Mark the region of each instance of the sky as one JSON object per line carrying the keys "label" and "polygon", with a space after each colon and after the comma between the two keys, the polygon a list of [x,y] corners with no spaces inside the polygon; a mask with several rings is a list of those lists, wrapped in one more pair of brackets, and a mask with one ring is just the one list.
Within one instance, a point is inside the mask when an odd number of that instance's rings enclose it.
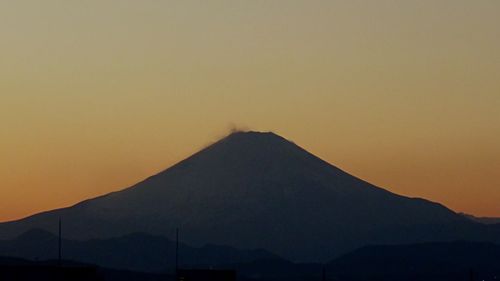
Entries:
{"label": "sky", "polygon": [[18,219],[37,212],[71,205],[85,199],[125,188],[172,165],[225,135],[233,128],[276,132],[345,171],[398,194],[437,201],[456,211],[482,216],[500,216],[500,0],[338,1],[259,1],[217,0],[213,1],[93,0],[80,1],[32,0],[0,1],[0,221]]}

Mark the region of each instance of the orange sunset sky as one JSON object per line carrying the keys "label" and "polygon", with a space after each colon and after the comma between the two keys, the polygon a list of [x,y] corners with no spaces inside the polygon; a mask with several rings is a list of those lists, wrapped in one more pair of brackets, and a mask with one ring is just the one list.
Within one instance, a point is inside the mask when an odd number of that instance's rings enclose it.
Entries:
{"label": "orange sunset sky", "polygon": [[59,0],[0,1],[0,221],[16,219],[41,211],[70,205],[82,200],[124,188],[166,168],[227,134],[231,127],[276,132],[331,163],[359,177],[397,193],[441,202],[453,210],[483,216],[500,216],[500,0],[350,1],[248,1],[226,0],[209,1],[95,0],[77,1]]}

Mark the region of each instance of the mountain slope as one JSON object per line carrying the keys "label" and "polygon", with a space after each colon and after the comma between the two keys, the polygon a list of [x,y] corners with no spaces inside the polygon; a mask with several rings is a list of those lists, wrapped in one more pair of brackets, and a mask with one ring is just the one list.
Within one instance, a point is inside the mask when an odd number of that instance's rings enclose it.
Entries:
{"label": "mountain slope", "polygon": [[469,214],[461,213],[460,214],[469,219],[476,222],[486,224],[500,224],[500,218],[494,217],[477,217]]}
{"label": "mountain slope", "polygon": [[292,260],[325,260],[367,244],[394,243],[405,243],[440,240],[467,239],[493,239],[494,235],[488,230],[438,204],[426,200],[403,197],[374,186],[348,174],[318,158],[274,133],[238,132],[227,137],[170,168],[127,189],[82,202],[72,207],[43,213],[18,221],[0,224],[0,238],[12,238],[32,228],[40,228],[55,232],[58,218],[64,219],[64,236],[73,239],[106,238],[136,232],[141,232],[174,237],[175,228],[181,228],[183,241],[193,245],[201,245],[207,243],[224,244],[240,248],[264,248]]}
{"label": "mountain slope", "polygon": [[[106,239],[93,239],[85,241],[77,241],[62,239],[63,259],[99,265],[106,268],[133,270],[144,272],[174,272],[176,243],[165,238],[139,233],[135,233],[124,236]],[[245,263],[263,259],[279,259],[279,257],[264,250],[241,250],[225,246],[211,245],[195,248],[180,242],[179,247],[179,259],[181,267],[189,267],[201,265],[210,266],[232,263]],[[13,240],[0,240],[0,256],[6,256],[24,258],[32,260],[55,260],[58,256],[58,237],[43,230],[35,229],[25,233]]]}
{"label": "mountain slope", "polygon": [[398,280],[469,280],[472,271],[475,280],[496,280],[500,274],[500,245],[489,243],[457,241],[445,243],[428,243],[405,245],[394,245],[390,246],[384,245],[367,246],[347,254],[329,263],[327,267],[328,271],[335,276],[335,280],[383,280],[387,281]]}

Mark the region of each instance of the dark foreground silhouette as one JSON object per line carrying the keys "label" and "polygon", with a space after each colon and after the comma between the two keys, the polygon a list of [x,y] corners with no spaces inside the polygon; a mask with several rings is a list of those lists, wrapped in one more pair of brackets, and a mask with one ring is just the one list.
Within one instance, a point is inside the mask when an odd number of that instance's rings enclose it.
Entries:
{"label": "dark foreground silhouette", "polygon": [[[63,258],[110,268],[150,272],[163,272],[167,270],[173,273],[176,256],[175,255],[176,249],[175,242],[163,237],[139,233],[107,239],[94,239],[86,241],[62,240],[62,252]],[[235,263],[243,263],[263,259],[278,259],[278,256],[264,250],[242,250],[226,246],[214,245],[207,245],[200,247],[192,247],[180,242],[179,249],[181,262],[184,266],[195,267],[210,267],[222,264]],[[0,256],[10,256],[35,260],[49,260],[58,258],[58,237],[45,231],[34,229],[12,240],[0,241]]]}
{"label": "dark foreground silhouette", "polygon": [[[421,281],[467,281],[476,280],[495,281],[500,280],[500,245],[488,243],[466,242],[452,242],[448,243],[430,243],[390,246],[369,246],[361,248],[325,264],[309,263],[294,263],[280,258],[260,259],[248,262],[211,265],[210,270],[224,270],[237,274],[237,280],[244,281],[258,280],[265,281],[312,281],[316,280],[361,281],[395,281],[400,280]],[[74,262],[64,261],[62,267],[58,266],[56,261],[42,261],[38,262],[9,258],[0,258],[0,280],[61,280],[61,276],[66,280],[95,280],[132,281],[175,280],[175,274],[138,272],[119,270]],[[232,273],[227,274],[209,274],[204,276],[225,276],[231,279]],[[207,265],[191,266],[192,269],[208,269]],[[192,280],[211,280],[204,278]]]}
{"label": "dark foreground silhouette", "polygon": [[0,257],[0,280],[5,281],[142,281],[158,281],[162,280],[167,281],[174,281],[176,277],[166,274],[160,274],[146,273],[109,269],[86,264],[64,261],[61,264],[57,261],[46,261],[38,262],[21,259]]}
{"label": "dark foreground silhouette", "polygon": [[339,280],[350,280],[354,281],[373,280],[395,281],[400,280],[414,281],[421,280],[431,281],[446,280],[483,280],[487,281],[500,280],[500,245],[489,243],[461,242],[446,243],[429,243],[409,245],[377,246],[368,246],[355,251],[333,261],[328,266],[328,270],[334,273]]}

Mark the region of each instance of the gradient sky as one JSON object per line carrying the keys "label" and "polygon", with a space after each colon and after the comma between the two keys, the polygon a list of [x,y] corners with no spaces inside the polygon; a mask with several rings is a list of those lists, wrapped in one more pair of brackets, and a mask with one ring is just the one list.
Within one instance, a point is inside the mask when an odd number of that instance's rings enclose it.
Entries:
{"label": "gradient sky", "polygon": [[485,216],[500,216],[500,1],[451,0],[447,1],[291,1],[147,1],[115,0],[57,1],[18,0],[0,2],[0,220],[11,220],[44,210],[70,205],[84,199],[126,187],[164,169],[223,136],[233,127],[276,132],[344,170],[396,193],[439,201],[454,210]]}

